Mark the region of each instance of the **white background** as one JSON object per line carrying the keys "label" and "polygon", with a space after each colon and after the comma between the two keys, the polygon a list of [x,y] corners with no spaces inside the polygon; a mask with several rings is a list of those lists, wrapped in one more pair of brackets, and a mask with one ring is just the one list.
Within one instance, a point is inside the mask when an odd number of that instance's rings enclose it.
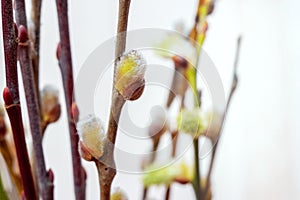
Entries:
{"label": "white background", "polygon": [[[295,200],[300,198],[299,150],[299,128],[298,117],[300,110],[298,103],[300,99],[299,90],[299,73],[300,41],[299,2],[295,0],[221,0],[217,2],[214,14],[209,19],[210,26],[204,48],[217,66],[227,92],[231,77],[231,72],[235,50],[236,38],[242,32],[243,38],[239,71],[240,83],[232,103],[219,149],[216,166],[213,175],[213,189],[216,200],[259,200],[272,199],[276,200],[287,199]],[[89,1],[69,1],[69,9],[71,40],[74,69],[76,75],[88,55],[103,42],[116,33],[116,29],[118,1],[102,0],[91,0]],[[132,0],[129,26],[129,30],[144,28],[156,28],[173,29],[175,21],[183,21],[189,28],[193,22],[196,4],[196,0],[138,0]],[[61,119],[49,128],[44,139],[44,146],[47,159],[47,166],[51,167],[55,174],[55,199],[74,199],[73,190],[71,164],[66,116],[63,108]],[[59,88],[62,100],[62,85],[55,55],[56,46],[58,42],[58,28],[55,1],[43,1],[42,15],[41,46],[41,85],[52,84]],[[140,176],[119,173],[114,182],[114,187],[121,187],[128,195],[130,199],[139,199],[142,191]],[[87,199],[99,199],[97,175],[93,164],[83,162],[88,173],[87,188]],[[191,186],[174,186],[175,190],[172,190],[171,199],[194,199]],[[106,120],[110,95],[104,95],[106,104],[99,106],[99,115]],[[163,188],[156,187],[150,191],[150,196],[156,199],[162,199]],[[127,151],[148,151],[149,145],[127,146]],[[4,85],[4,64],[2,56],[0,65],[1,89]],[[120,139],[117,144],[122,143],[122,147],[126,148],[126,142]],[[134,104],[130,107],[134,113]],[[109,90],[103,92],[109,94]]]}

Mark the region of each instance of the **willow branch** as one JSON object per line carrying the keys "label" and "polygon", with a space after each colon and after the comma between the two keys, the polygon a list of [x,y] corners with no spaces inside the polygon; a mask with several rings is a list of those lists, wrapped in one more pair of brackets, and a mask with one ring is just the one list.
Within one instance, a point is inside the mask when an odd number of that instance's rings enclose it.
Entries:
{"label": "willow branch", "polygon": [[33,38],[31,38],[34,44],[32,50],[32,63],[34,74],[34,79],[35,83],[36,91],[38,95],[38,101],[39,99],[39,68],[40,48],[40,27],[41,13],[41,9],[42,1],[40,0],[32,0],[31,3],[31,19],[34,25],[34,29],[32,35],[33,33]]}
{"label": "willow branch", "polygon": [[19,167],[23,185],[24,191],[25,196],[29,199],[36,199],[37,197],[34,186],[26,145],[23,125],[20,106],[19,99],[18,77],[17,70],[17,29],[14,25],[13,20],[13,13],[12,2],[8,0],[1,1],[3,37],[4,49],[5,60],[6,74],[6,83],[7,87],[4,91],[4,95],[3,95],[6,106],[6,109],[10,119],[16,151]]}
{"label": "willow branch", "polygon": [[78,136],[75,123],[75,119],[73,118],[72,109],[71,110],[72,105],[75,100],[73,94],[74,83],[73,82],[73,70],[71,53],[69,32],[68,11],[68,4],[67,0],[56,0],[57,11],[58,17],[60,37],[60,44],[58,48],[58,54],[59,64],[61,71],[65,96],[66,110],[67,111],[69,130],[71,147],[73,171],[75,194],[77,200],[81,200],[85,199],[85,173],[83,167],[82,169],[81,160],[78,149],[79,136]]}
{"label": "willow branch", "polygon": [[[110,145],[106,145],[104,152],[104,156],[97,166],[97,168],[100,174],[100,180],[101,200],[109,200],[110,198],[111,185],[116,173],[114,158],[114,147]],[[114,74],[116,73],[117,63],[120,58],[120,56],[124,53],[126,45],[126,34],[128,22],[129,9],[130,5],[130,0],[119,0],[119,7],[118,22],[117,35],[116,50],[115,55],[116,59],[114,67]],[[112,91],[112,97],[111,104],[109,121],[107,133],[107,137],[110,144],[114,145],[115,143],[118,127],[119,120],[121,113],[122,108],[125,103],[124,99],[118,92],[115,88],[115,75],[114,80]]]}
{"label": "willow branch", "polygon": [[34,155],[36,163],[36,168],[39,190],[43,199],[53,199],[53,183],[48,176],[48,175],[44,158],[44,154],[42,144],[42,131],[41,126],[39,105],[38,103],[37,96],[35,88],[34,77],[31,60],[29,54],[29,42],[26,28],[22,24],[19,28],[19,49],[18,49],[22,75],[24,86],[27,107],[30,112],[28,112],[29,119],[30,123],[30,127],[33,141]]}
{"label": "willow branch", "polygon": [[14,103],[19,103],[19,88],[18,84],[17,65],[17,37],[16,33],[17,31],[15,26],[14,28],[13,16],[12,1],[10,0],[3,0],[1,1],[2,11],[2,27],[3,35],[4,55],[5,59],[6,79],[6,84],[10,91],[13,98]]}
{"label": "willow branch", "polygon": [[4,100],[6,109],[7,112],[9,117],[12,129],[13,135],[16,151],[19,167],[20,172],[23,185],[24,192],[26,199],[30,199],[34,200],[37,199],[37,195],[35,189],[32,175],[31,170],[31,166],[30,166],[28,154],[26,146],[24,131],[21,113],[20,104],[16,104],[14,103],[12,94],[10,92],[9,88],[6,87],[4,90],[3,95]]}
{"label": "willow branch", "polygon": [[232,98],[237,86],[238,82],[237,70],[240,52],[240,49],[242,37],[240,36],[237,41],[237,48],[236,52],[234,65],[233,72],[233,78],[229,95],[227,101],[226,105],[221,121],[220,125],[218,129],[217,134],[219,137],[216,141],[212,141],[216,143],[215,144],[212,150],[212,155],[207,177],[207,181],[204,192],[205,198],[208,194],[210,189],[210,182],[212,170],[214,166],[215,160],[215,156],[217,151],[218,145],[218,143],[220,139],[225,122],[225,121],[229,108]]}

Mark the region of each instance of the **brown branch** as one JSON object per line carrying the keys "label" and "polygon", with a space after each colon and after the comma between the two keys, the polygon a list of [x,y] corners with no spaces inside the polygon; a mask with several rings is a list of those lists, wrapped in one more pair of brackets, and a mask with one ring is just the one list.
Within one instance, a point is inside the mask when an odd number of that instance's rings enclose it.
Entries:
{"label": "brown branch", "polygon": [[41,13],[41,9],[42,1],[40,0],[32,0],[31,3],[31,19],[34,25],[34,29],[32,34],[33,38],[31,38],[31,41],[33,41],[32,55],[31,60],[32,58],[32,66],[33,68],[35,85],[38,99],[38,101],[40,97],[39,94],[39,68],[40,48],[40,27]]}
{"label": "brown branch", "polygon": [[59,60],[59,64],[61,71],[65,96],[66,110],[67,112],[70,138],[72,158],[73,170],[74,183],[75,195],[77,200],[81,200],[85,199],[85,173],[83,168],[82,168],[80,155],[79,154],[78,147],[79,137],[77,133],[74,116],[72,113],[72,105],[75,101],[73,93],[74,84],[73,81],[73,70],[71,53],[69,32],[68,11],[68,4],[67,0],[56,0],[57,11],[58,17],[60,37],[60,43],[58,47],[57,54]]}
{"label": "brown branch", "polygon": [[232,98],[237,86],[238,82],[237,70],[240,52],[240,49],[242,37],[240,35],[237,41],[237,47],[236,52],[234,65],[233,72],[233,78],[230,91],[225,108],[220,124],[219,129],[218,127],[217,135],[220,137],[215,141],[211,141],[216,143],[214,145],[214,146],[212,150],[211,160],[207,176],[207,181],[204,191],[205,198],[208,194],[209,195],[210,186],[211,182],[211,176],[212,170],[214,166],[215,160],[215,156],[217,151],[218,143],[220,139],[223,129],[228,111]]}
{"label": "brown branch", "polygon": [[36,163],[36,168],[39,190],[43,199],[53,199],[53,183],[48,176],[45,163],[43,150],[42,143],[42,131],[41,126],[39,105],[38,103],[37,96],[35,88],[34,77],[31,60],[29,54],[29,44],[28,36],[26,28],[22,24],[19,27],[19,47],[18,52],[24,86],[27,107],[30,112],[28,112],[29,119],[30,123],[30,127],[33,141],[34,155]]}
{"label": "brown branch", "polygon": [[17,65],[17,29],[14,25],[13,18],[12,0],[3,0],[1,1],[2,11],[2,23],[3,35],[4,55],[5,59],[6,79],[6,84],[10,91],[13,98],[14,103],[19,103],[19,88],[18,84]]}
{"label": "brown branch", "polygon": [[[116,173],[114,158],[114,148],[113,146],[115,143],[118,127],[119,120],[121,113],[122,108],[125,103],[124,99],[115,88],[115,75],[114,80],[112,91],[112,97],[111,104],[109,121],[107,133],[108,145],[105,146],[103,158],[99,162],[97,165],[97,168],[100,174],[99,181],[100,179],[101,200],[109,200],[110,198],[111,185]],[[116,59],[114,67],[114,74],[116,73],[117,63],[120,58],[120,56],[124,53],[126,44],[126,34],[128,22],[129,9],[130,5],[130,0],[119,0],[119,8],[117,36],[116,49],[115,55]]]}
{"label": "brown branch", "polygon": [[[117,37],[116,48],[115,57],[118,61],[120,57],[123,53],[124,53],[126,45],[126,41],[127,29],[129,12],[130,4],[131,0],[119,0],[119,9],[118,20]],[[114,72],[116,72],[116,63],[118,62],[115,62],[115,65]]]}
{"label": "brown branch", "polygon": [[37,199],[37,195],[35,189],[30,165],[29,160],[28,154],[26,146],[24,131],[21,112],[20,105],[19,103],[15,104],[13,100],[13,97],[8,87],[4,88],[3,96],[7,112],[10,120],[16,151],[19,167],[20,172],[23,185],[24,192],[26,199],[30,199],[34,200]]}
{"label": "brown branch", "polygon": [[20,106],[19,99],[18,77],[17,70],[17,29],[13,22],[13,13],[12,2],[9,0],[1,0],[2,14],[3,39],[4,45],[5,63],[6,69],[6,83],[7,87],[4,91],[3,97],[6,105],[6,109],[9,116],[12,129],[18,162],[23,185],[24,191],[25,196],[29,199],[37,199],[37,195],[34,186],[26,145],[23,125]]}

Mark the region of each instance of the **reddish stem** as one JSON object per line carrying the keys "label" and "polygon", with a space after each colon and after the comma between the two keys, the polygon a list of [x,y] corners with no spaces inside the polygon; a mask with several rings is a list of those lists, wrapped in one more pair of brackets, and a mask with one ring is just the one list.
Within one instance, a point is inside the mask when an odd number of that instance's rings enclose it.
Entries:
{"label": "reddish stem", "polygon": [[65,97],[66,107],[68,115],[69,126],[69,130],[71,146],[72,157],[74,182],[75,194],[77,200],[85,199],[85,178],[84,171],[81,165],[81,160],[78,149],[78,145],[79,139],[76,128],[74,117],[71,111],[72,104],[74,100],[73,91],[73,80],[72,61],[70,43],[69,33],[68,10],[68,5],[67,0],[56,0],[57,9],[59,25],[60,39],[60,43],[58,47],[57,55],[59,60],[59,65],[61,70],[63,82]]}
{"label": "reddish stem", "polygon": [[37,195],[35,189],[29,161],[28,153],[27,151],[24,133],[20,104],[15,104],[13,100],[12,94],[10,92],[9,88],[5,87],[3,94],[3,97],[5,102],[6,108],[10,121],[13,134],[14,142],[18,161],[19,167],[20,172],[23,185],[24,193],[26,197],[26,199],[35,200],[37,199]]}
{"label": "reddish stem", "polygon": [[[40,42],[40,27],[41,11],[41,7],[42,3],[41,0],[32,0],[31,2],[32,6],[31,13],[31,19],[34,25],[34,50],[32,58],[32,62],[34,73],[35,82],[37,93],[37,94],[39,94],[39,58]],[[39,95],[38,96],[38,100],[39,99]]]}
{"label": "reddish stem", "polygon": [[19,28],[19,48],[18,50],[24,87],[27,107],[30,112],[28,112],[30,124],[31,132],[33,140],[34,155],[35,157],[36,163],[37,175],[39,190],[43,199],[45,200],[49,200],[53,199],[53,183],[49,178],[46,169],[42,144],[42,130],[41,126],[39,105],[38,103],[37,96],[35,88],[34,77],[31,60],[29,54],[28,36],[26,28],[22,24]]}
{"label": "reddish stem", "polygon": [[5,59],[6,77],[6,84],[10,91],[13,98],[14,103],[19,103],[19,92],[18,85],[17,64],[17,33],[16,35],[17,30],[15,26],[14,27],[13,16],[12,1],[10,0],[3,0],[1,1],[2,11],[2,25],[3,33],[4,55]]}
{"label": "reddish stem", "polygon": [[215,162],[215,158],[219,142],[222,132],[224,125],[224,124],[229,108],[232,98],[237,86],[238,82],[237,70],[239,58],[241,42],[242,38],[240,35],[237,41],[237,47],[234,64],[233,74],[233,78],[230,91],[225,108],[221,121],[219,128],[218,126],[218,130],[217,135],[220,137],[215,140],[212,141],[214,144],[212,151],[211,159],[208,172],[207,178],[207,182],[205,186],[204,193],[204,197],[206,197],[211,194],[210,193],[211,176],[212,172]]}

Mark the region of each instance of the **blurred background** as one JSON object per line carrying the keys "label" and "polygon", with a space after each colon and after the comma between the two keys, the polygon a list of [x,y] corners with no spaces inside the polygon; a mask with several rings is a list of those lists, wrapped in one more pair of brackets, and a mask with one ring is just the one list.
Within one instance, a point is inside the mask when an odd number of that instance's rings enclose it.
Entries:
{"label": "blurred background", "polygon": [[[237,37],[242,33],[243,39],[238,72],[240,81],[229,111],[221,140],[214,171],[212,185],[216,200],[259,200],[272,199],[276,200],[287,199],[295,200],[300,199],[300,170],[299,146],[297,141],[300,141],[298,117],[300,112],[299,73],[300,41],[298,37],[300,33],[300,15],[298,11],[300,1],[293,0],[217,0],[214,12],[209,18],[209,28],[204,46],[205,51],[213,61],[218,70],[223,82],[226,94],[228,93],[231,79]],[[75,78],[81,67],[92,51],[116,33],[118,5],[118,1],[105,0],[101,1],[92,0],[88,1],[69,1],[69,13],[71,41]],[[144,28],[158,28],[172,30],[177,22],[183,22],[188,31],[192,25],[197,4],[196,0],[150,0],[132,0],[129,21],[129,30]],[[55,199],[74,199],[69,138],[65,110],[63,106],[61,118],[57,123],[48,127],[44,141],[44,146],[47,166],[51,167],[55,174]],[[59,40],[55,1],[43,1],[42,10],[41,43],[41,87],[48,84],[54,85],[59,88],[61,102],[63,99],[62,85],[55,53],[57,44]],[[140,199],[142,192],[141,176],[137,174],[119,173],[114,182],[113,187],[119,187],[127,193],[130,199]],[[96,170],[93,164],[84,161],[84,166],[87,170],[88,175],[87,186],[87,200],[99,199],[98,183]],[[195,199],[191,185],[183,186],[174,184],[170,199]],[[104,93],[98,112],[102,120],[107,121],[110,92],[109,87]],[[120,136],[117,145],[129,151],[148,151],[151,145],[150,141],[146,141],[145,145],[131,146]],[[163,199],[164,187],[152,187],[149,194],[150,199]],[[4,60],[3,55],[0,61],[0,87],[4,88]],[[129,113],[138,112],[133,104],[129,104]],[[31,1],[26,1],[29,10]],[[2,55],[4,50],[0,47]]]}

